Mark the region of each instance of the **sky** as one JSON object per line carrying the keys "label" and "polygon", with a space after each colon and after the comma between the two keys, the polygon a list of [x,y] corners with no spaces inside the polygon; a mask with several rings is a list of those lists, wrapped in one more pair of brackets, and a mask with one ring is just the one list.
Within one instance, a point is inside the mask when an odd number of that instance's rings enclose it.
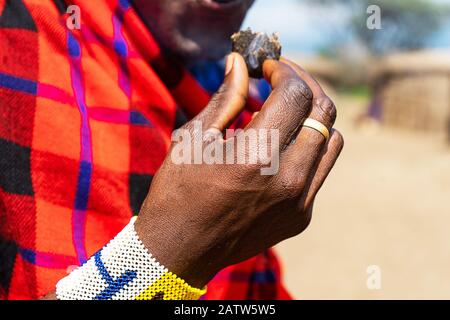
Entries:
{"label": "sky", "polygon": [[[320,9],[297,0],[256,0],[244,23],[245,28],[249,26],[258,31],[272,32],[276,31],[279,35],[285,52],[301,52],[307,54],[312,54],[324,47],[337,35],[345,37],[348,36],[345,25],[348,15],[337,7],[332,7],[328,9]],[[450,20],[429,40],[430,47],[450,47]],[[429,0],[433,1],[450,4],[450,0]]]}

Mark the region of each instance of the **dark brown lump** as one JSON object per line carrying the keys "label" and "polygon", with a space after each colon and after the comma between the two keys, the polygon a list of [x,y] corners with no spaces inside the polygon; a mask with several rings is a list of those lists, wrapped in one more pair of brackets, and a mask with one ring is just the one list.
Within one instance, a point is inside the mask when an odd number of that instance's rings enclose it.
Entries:
{"label": "dark brown lump", "polygon": [[265,60],[270,59],[279,60],[281,55],[281,46],[277,35],[273,34],[270,36],[262,32],[253,33],[251,29],[241,31],[232,35],[231,37],[232,43],[232,52],[236,52],[242,55],[246,62],[249,71],[249,75],[254,78],[262,78],[263,74],[262,67]]}

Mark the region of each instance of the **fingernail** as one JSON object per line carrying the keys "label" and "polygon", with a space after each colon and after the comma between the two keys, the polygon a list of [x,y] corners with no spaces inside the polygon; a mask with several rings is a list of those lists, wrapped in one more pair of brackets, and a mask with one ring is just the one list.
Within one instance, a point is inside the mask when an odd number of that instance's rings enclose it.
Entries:
{"label": "fingernail", "polygon": [[234,64],[234,59],[235,59],[233,54],[229,54],[226,59],[225,76],[226,76],[232,71]]}

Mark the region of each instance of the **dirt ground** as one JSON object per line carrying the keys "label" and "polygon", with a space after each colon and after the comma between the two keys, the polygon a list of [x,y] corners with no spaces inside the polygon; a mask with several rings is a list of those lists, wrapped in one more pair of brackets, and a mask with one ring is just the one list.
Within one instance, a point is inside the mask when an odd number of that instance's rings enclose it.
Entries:
{"label": "dirt ground", "polygon": [[[312,224],[304,233],[278,245],[277,250],[283,262],[285,283],[296,299],[450,299],[450,145],[442,136],[417,133],[396,129],[356,127],[355,120],[365,102],[341,97],[337,102],[340,114],[336,126],[344,134],[346,145],[341,157],[317,198]],[[369,289],[366,283],[368,278],[367,267],[377,265],[380,271],[381,289]]]}

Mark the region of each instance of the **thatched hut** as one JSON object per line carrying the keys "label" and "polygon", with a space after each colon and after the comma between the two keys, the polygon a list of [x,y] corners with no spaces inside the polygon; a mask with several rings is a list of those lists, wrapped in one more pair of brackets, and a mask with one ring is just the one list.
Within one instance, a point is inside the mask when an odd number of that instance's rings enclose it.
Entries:
{"label": "thatched hut", "polygon": [[370,113],[379,115],[383,123],[389,126],[402,127],[416,130],[433,131],[450,135],[450,51],[419,51],[421,52],[395,54],[386,57],[376,64],[372,79],[375,96]]}

